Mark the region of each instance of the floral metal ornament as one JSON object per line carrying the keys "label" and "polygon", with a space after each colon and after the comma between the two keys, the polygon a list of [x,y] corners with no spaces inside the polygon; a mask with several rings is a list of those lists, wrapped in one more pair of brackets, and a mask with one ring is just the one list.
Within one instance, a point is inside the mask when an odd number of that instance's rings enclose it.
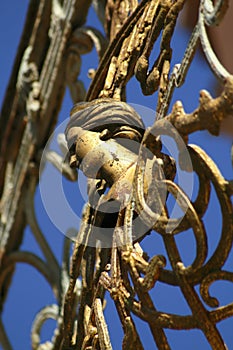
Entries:
{"label": "floral metal ornament", "polygon": [[[0,178],[1,188],[0,275],[1,307],[4,305],[16,264],[22,262],[32,265],[44,276],[53,290],[56,304],[45,306],[35,317],[31,331],[32,349],[83,349],[112,349],[111,337],[105,317],[106,293],[112,298],[123,332],[119,349],[145,349],[136,317],[148,324],[155,346],[159,349],[173,349],[165,330],[200,330],[213,350],[225,350],[227,346],[218,326],[219,322],[233,316],[233,301],[223,305],[210,291],[211,284],[220,281],[233,282],[233,273],[226,264],[232,250],[233,236],[232,179],[225,179],[212,159],[199,145],[189,144],[189,134],[204,129],[218,137],[223,120],[233,112],[233,77],[220,63],[209,43],[206,27],[220,24],[228,6],[227,0],[200,0],[197,22],[192,32],[181,62],[172,67],[172,40],[178,17],[182,12],[185,0],[148,0],[93,1],[94,7],[105,28],[105,36],[93,27],[84,26],[91,1],[78,1],[40,0],[37,5],[32,2],[11,80],[4,104],[0,145],[1,149]],[[40,176],[39,167],[43,170],[48,160],[68,179],[75,182],[81,170],[87,178],[88,201],[83,208],[81,224],[75,231],[73,249],[71,254],[71,241],[65,236],[62,260],[60,265],[38,223],[34,207],[34,198]],[[181,102],[177,100],[168,113],[174,90],[183,84],[199,43],[212,70],[223,87],[219,97],[213,98],[205,89],[200,92],[199,106],[192,113],[186,113]],[[126,102],[126,85],[134,75],[143,95],[149,95],[158,90],[156,111],[152,125],[146,128],[139,113]],[[64,134],[57,137],[62,155],[44,149],[51,133],[54,130],[66,85],[70,90],[74,105]],[[188,314],[173,313],[156,307],[156,287],[159,283],[179,291],[189,308]],[[211,236],[204,218],[211,203],[211,194],[215,190],[221,217],[221,233],[213,251],[209,251],[209,240]],[[82,55],[91,51],[94,45],[99,58],[98,68],[88,72],[92,81],[87,92],[79,78]],[[42,252],[42,258],[31,252],[20,249],[27,224],[33,234]],[[182,234],[192,236],[193,258],[189,265],[185,263],[178,241]],[[196,195],[192,196],[180,182],[178,175],[180,169],[197,179]],[[141,247],[146,236],[148,240],[159,236],[163,250],[150,256]],[[57,321],[53,336],[46,344],[41,341],[41,328],[49,318]],[[165,148],[164,135],[172,139],[178,151],[176,160]],[[3,324],[0,320],[0,342],[4,349],[12,349]],[[169,205],[171,197],[179,208],[179,215],[171,216]],[[155,57],[152,53],[155,42],[160,42]]]}

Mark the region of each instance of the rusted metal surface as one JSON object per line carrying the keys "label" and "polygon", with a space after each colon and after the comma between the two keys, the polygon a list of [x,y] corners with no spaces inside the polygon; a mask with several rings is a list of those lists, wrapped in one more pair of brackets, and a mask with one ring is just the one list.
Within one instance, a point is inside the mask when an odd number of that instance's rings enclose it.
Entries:
{"label": "rusted metal surface", "polygon": [[[104,314],[105,293],[109,293],[114,302],[124,333],[121,348],[126,349],[143,349],[140,332],[134,320],[134,314],[147,323],[158,349],[172,349],[164,329],[198,329],[203,333],[212,349],[227,349],[217,326],[219,322],[233,315],[232,302],[220,307],[218,299],[210,295],[210,284],[220,280],[233,281],[232,272],[224,268],[232,247],[233,233],[232,182],[225,179],[211,158],[199,146],[189,144],[189,134],[203,129],[217,136],[226,117],[233,112],[233,77],[216,58],[209,44],[205,26],[219,23],[227,8],[227,1],[219,1],[213,6],[212,2],[200,0],[199,15],[182,61],[171,68],[171,41],[178,16],[185,1],[133,1],[94,1],[96,10],[105,27],[106,37],[90,27],[82,28],[90,4],[83,1],[41,1],[35,13],[32,4],[29,12],[34,20],[27,20],[25,33],[32,33],[26,40],[24,34],[10,85],[17,88],[7,91],[2,122],[5,129],[1,145],[2,173],[5,177],[1,202],[1,259],[0,282],[3,303],[15,264],[23,260],[38,269],[52,286],[58,305],[47,306],[37,314],[32,329],[32,349],[112,349],[111,340]],[[63,265],[59,266],[35,218],[33,200],[38,178],[39,155],[55,125],[66,83],[69,87],[74,103],[84,101],[74,106],[65,132],[70,161],[63,164],[63,172],[72,182],[76,180],[76,168],[88,177],[88,201],[83,210],[82,220],[69,263],[70,242],[65,240]],[[212,98],[207,91],[201,91],[199,107],[191,113],[186,114],[181,103],[176,101],[169,115],[168,110],[174,89],[183,83],[200,41],[211,67],[224,89],[218,97]],[[143,94],[151,94],[159,89],[155,121],[149,128],[145,128],[142,120],[135,110],[124,102],[126,84],[133,75],[138,79]],[[158,282],[179,288],[191,311],[188,315],[173,314],[157,309],[150,292]],[[215,250],[208,257],[208,232],[203,219],[209,205],[212,187],[216,193],[222,218],[221,236]],[[85,98],[82,83],[76,79],[80,70],[80,55],[91,50],[94,43],[101,60]],[[30,253],[18,251],[26,224],[30,225],[45,257],[45,261]],[[167,267],[166,257],[161,254],[148,257],[139,244],[147,234],[161,236],[171,268]],[[185,267],[176,237],[188,230],[193,233],[195,254],[191,264]],[[199,180],[197,194],[194,200],[176,180],[177,166],[186,171],[195,174]],[[52,340],[40,345],[40,329],[47,318],[54,318],[58,323]],[[169,135],[177,146],[179,156],[176,164],[174,159],[162,151],[161,135]],[[174,197],[182,213],[180,217],[170,217],[167,201],[168,196]],[[151,70],[148,70],[151,51],[156,40],[160,40],[160,48]],[[3,324],[0,324],[0,341],[9,348]],[[58,169],[61,159],[51,153],[46,156]],[[16,138],[11,130],[14,124],[19,131]],[[8,104],[10,98],[13,102],[11,111]]]}
{"label": "rusted metal surface", "polygon": [[[61,105],[66,84],[64,67],[66,66],[67,52],[73,29],[83,25],[90,5],[90,1],[65,1],[62,7],[59,1],[49,1],[31,1],[22,37],[3,105],[0,124],[1,136],[1,162],[0,166],[1,192],[2,196],[1,201],[0,255],[1,267],[1,303],[3,303],[15,263],[21,260],[20,256],[15,255],[22,241],[25,226],[28,222],[25,217],[25,198],[30,190],[33,197],[35,187],[34,183],[38,182],[40,155],[47,140],[56,123],[57,116]],[[46,242],[42,233],[38,239],[47,260],[44,266],[44,272],[51,277],[55,273],[57,280],[59,272],[58,264]],[[25,254],[23,260],[31,264],[31,257]],[[52,261],[53,268],[49,268],[50,257]],[[82,14],[76,9],[80,7],[82,8]]]}

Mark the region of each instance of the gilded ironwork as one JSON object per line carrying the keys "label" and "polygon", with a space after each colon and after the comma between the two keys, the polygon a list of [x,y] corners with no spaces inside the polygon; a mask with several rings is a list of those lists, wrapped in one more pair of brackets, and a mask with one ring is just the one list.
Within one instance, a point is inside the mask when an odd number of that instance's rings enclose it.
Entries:
{"label": "gilded ironwork", "polygon": [[[214,3],[209,0],[200,0],[198,19],[181,62],[171,68],[171,41],[178,17],[184,6],[185,0],[156,0],[92,1],[105,29],[106,39],[98,30],[84,25],[90,2],[78,1],[41,0],[37,7],[30,6],[28,15],[38,21],[26,23],[25,31],[31,31],[31,37],[22,43],[11,84],[15,83],[14,94],[8,91],[3,108],[5,119],[1,119],[5,135],[1,140],[1,170],[2,180],[0,252],[1,263],[0,268],[1,306],[3,307],[16,262],[25,262],[35,267],[46,279],[53,290],[58,304],[45,306],[37,315],[32,326],[32,349],[112,349],[111,338],[105,318],[105,294],[109,293],[114,303],[123,331],[122,349],[144,349],[139,329],[134,320],[136,316],[148,324],[157,349],[173,349],[166,336],[165,329],[182,330],[197,329],[203,333],[213,350],[228,349],[217,326],[220,321],[233,316],[233,302],[220,307],[217,298],[210,293],[210,287],[214,282],[222,280],[233,282],[233,272],[227,270],[225,264],[232,249],[233,237],[232,179],[225,179],[214,162],[199,145],[189,144],[189,135],[195,131],[206,130],[215,136],[219,136],[221,124],[228,115],[233,113],[233,76],[220,64],[209,43],[206,26],[219,24],[227,9],[227,0],[219,0]],[[77,181],[77,172],[82,171],[88,179],[88,201],[83,209],[81,225],[77,230],[73,251],[70,257],[70,240],[65,237],[62,263],[60,267],[37,222],[34,207],[34,197],[39,178],[39,165],[43,149],[54,127],[66,84],[69,88],[74,104],[64,136],[60,134],[58,140],[63,156],[49,151],[44,152],[43,161],[49,161],[71,181]],[[186,114],[181,102],[177,101],[168,114],[173,91],[184,83],[185,77],[197,49],[200,42],[211,69],[223,86],[221,94],[214,99],[205,89],[200,92],[199,106],[191,113]],[[125,102],[125,89],[129,80],[134,75],[138,81],[143,94],[148,95],[158,90],[156,113],[154,123],[146,129],[140,115]],[[158,282],[179,288],[191,312],[186,315],[174,314],[157,309],[150,292]],[[212,254],[208,256],[208,231],[203,219],[210,202],[210,193],[215,190],[222,218],[221,236]],[[81,65],[81,55],[92,50],[94,43],[100,60],[98,70],[89,72],[92,82],[86,94],[82,82],[77,80]],[[185,267],[176,237],[188,231],[193,233],[195,255],[191,264]],[[197,195],[194,200],[176,180],[177,167],[198,177]],[[160,235],[167,255],[160,254],[149,257],[139,243],[148,235]],[[20,251],[25,225],[30,226],[43,254],[43,259],[30,252]],[[41,344],[39,331],[48,318],[56,319],[57,325],[50,343]],[[177,161],[163,151],[163,134],[171,137],[177,146],[179,155]],[[175,218],[170,216],[167,201],[168,196],[174,198],[182,214]],[[12,349],[2,322],[0,322],[0,342],[5,350]],[[150,70],[149,63],[153,46],[160,39],[160,48]],[[19,132],[11,137],[12,124]],[[43,38],[45,46],[37,44]],[[9,109],[10,99],[13,107]]]}

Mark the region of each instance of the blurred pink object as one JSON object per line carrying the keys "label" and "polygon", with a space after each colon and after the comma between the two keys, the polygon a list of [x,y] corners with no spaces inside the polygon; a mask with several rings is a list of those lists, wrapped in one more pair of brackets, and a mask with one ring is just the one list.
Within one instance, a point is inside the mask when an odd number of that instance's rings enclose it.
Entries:
{"label": "blurred pink object", "polygon": [[[212,27],[207,28],[211,44],[216,54],[220,61],[227,70],[233,75],[233,10],[233,1],[230,0],[228,10],[224,17],[218,26]],[[200,1],[194,0],[190,1],[190,0],[186,4],[184,11],[184,15],[181,20],[182,25],[190,29],[194,27],[196,23],[198,14],[198,8]],[[233,117],[231,114],[224,122],[222,126],[222,131],[232,136],[233,134]],[[222,88],[217,86],[216,89]]]}

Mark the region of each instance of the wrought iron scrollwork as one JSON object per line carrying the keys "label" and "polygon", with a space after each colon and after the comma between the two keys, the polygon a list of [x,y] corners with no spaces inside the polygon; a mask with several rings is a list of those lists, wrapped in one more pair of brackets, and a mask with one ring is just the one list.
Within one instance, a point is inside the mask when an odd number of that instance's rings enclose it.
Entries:
{"label": "wrought iron scrollwork", "polygon": [[[215,324],[222,320],[223,314],[218,306],[218,300],[209,295],[209,286],[215,281],[221,279],[232,280],[232,273],[221,270],[232,247],[233,216],[231,199],[232,191],[231,184],[223,178],[215,164],[200,147],[187,144],[187,135],[193,131],[207,128],[212,133],[217,134],[221,123],[220,119],[231,110],[231,96],[227,102],[222,104],[223,100],[231,95],[232,81],[232,76],[221,68],[212,54],[206,58],[214,68],[217,75],[225,84],[225,90],[220,97],[215,100],[203,90],[201,97],[201,103],[199,109],[190,115],[186,116],[181,104],[177,103],[169,116],[164,119],[174,88],[179,86],[184,82],[185,76],[196,49],[199,37],[205,51],[211,52],[207,48],[207,39],[203,26],[216,23],[222,15],[227,6],[219,2],[209,12],[206,2],[201,2],[198,23],[194,29],[182,62],[176,66],[165,84],[164,94],[160,96],[157,112],[158,116],[153,126],[144,132],[134,174],[131,178],[132,186],[129,202],[121,203],[112,238],[112,246],[110,274],[102,271],[100,282],[103,287],[110,292],[119,314],[125,334],[124,342],[127,338],[127,324],[128,317],[136,339],[138,334],[128,312],[132,312],[149,323],[156,345],[161,349],[170,348],[162,328],[183,329],[197,328],[202,330],[213,349],[225,349],[225,345]],[[169,179],[159,175],[163,161],[158,144],[159,131],[171,134],[177,143],[179,151],[180,166],[196,173],[199,179],[199,189],[194,203],[178,184],[173,181],[174,175]],[[192,312],[192,316],[173,315],[156,311],[148,292],[157,281],[179,286]],[[167,271],[165,257],[154,256],[148,261],[144,259],[139,247],[140,238],[135,238],[135,212],[139,215],[144,223],[154,231],[150,234],[161,234],[172,269]],[[209,205],[211,185],[215,190],[220,204],[222,216],[222,232],[218,245],[211,257],[207,258],[208,247],[206,230],[203,218]],[[156,148],[157,143],[156,157],[154,161],[159,169],[151,182],[156,194],[156,209],[161,209],[157,213],[151,202],[147,205],[148,195],[145,191],[145,181],[149,178],[145,174],[148,165],[143,146]],[[196,254],[192,263],[186,267],[183,263],[176,241],[176,235],[192,228],[196,243]],[[182,218],[173,219],[169,217],[165,202],[161,197],[161,191],[162,185],[173,196],[184,213]],[[212,125],[207,126],[208,114],[207,109],[215,111],[214,116],[218,113],[223,115],[213,119],[213,112],[211,117]],[[182,140],[165,125],[168,121],[176,127]],[[191,160],[192,170],[185,161],[184,148],[186,148]],[[79,158],[80,146],[72,150]],[[200,285],[200,297],[193,287]],[[212,312],[207,310],[206,304],[215,308]],[[224,314],[228,317],[231,309],[231,304],[227,306],[228,313]],[[94,340],[89,332],[88,340],[91,344]],[[109,62],[109,68],[113,75],[114,68]],[[100,98],[99,107],[101,111],[102,102]],[[132,283],[129,282],[127,275],[130,275]],[[113,109],[109,100],[109,110]],[[109,183],[110,187],[114,187],[114,183]],[[140,301],[136,301],[135,294]],[[138,72],[138,63],[135,70]],[[142,59],[143,53],[138,62]]]}
{"label": "wrought iron scrollwork", "polygon": [[[227,270],[225,265],[232,248],[233,234],[232,179],[226,180],[214,162],[201,147],[189,143],[189,134],[203,129],[217,136],[224,118],[233,112],[233,77],[221,64],[214,53],[209,42],[205,27],[219,24],[227,9],[227,1],[219,0],[214,3],[209,0],[200,0],[198,18],[181,62],[171,68],[171,41],[178,17],[184,6],[184,1],[157,0],[145,1],[94,1],[98,13],[104,23],[107,39],[98,31],[90,27],[79,27],[83,20],[75,14],[75,6],[68,1],[53,1],[49,37],[53,44],[44,58],[44,65],[28,61],[34,75],[31,83],[37,83],[32,86],[22,81],[26,65],[21,65],[17,86],[20,100],[20,108],[24,108],[33,123],[27,123],[16,163],[8,162],[5,173],[5,186],[2,199],[3,204],[1,253],[3,257],[3,263],[0,268],[0,285],[3,291],[7,289],[6,280],[18,262],[25,262],[35,267],[46,279],[53,290],[57,304],[46,306],[36,315],[32,328],[32,349],[112,349],[111,338],[105,318],[105,294],[109,293],[114,303],[124,333],[121,345],[123,349],[143,349],[143,345],[135,319],[135,315],[148,324],[154,341],[158,349],[171,349],[165,329],[182,330],[197,329],[203,332],[212,349],[223,350],[226,346],[217,325],[220,321],[233,316],[233,301],[222,306],[216,296],[211,294],[210,287],[213,283],[223,280],[233,283],[233,272]],[[52,127],[46,122],[47,128],[38,129],[38,118],[45,115],[47,108],[51,115],[49,101],[53,102],[52,82],[56,82],[51,61],[62,70],[64,81],[58,80],[64,92],[64,84],[68,84],[74,102],[78,102],[71,111],[71,116],[65,131],[67,146],[63,136],[58,137],[62,156],[47,150],[43,159],[49,161],[71,181],[77,181],[77,170],[83,172],[88,178],[88,201],[83,208],[81,224],[76,233],[72,254],[70,255],[71,242],[65,238],[61,267],[60,267],[37,222],[33,204],[38,175],[36,168],[41,148]],[[168,114],[173,91],[183,84],[199,42],[214,73],[223,85],[223,92],[215,99],[206,91],[201,91],[199,105],[192,113],[186,114],[181,102],[177,101]],[[25,218],[43,254],[44,260],[29,252],[8,249],[7,245],[21,193],[21,187],[24,194]],[[146,129],[139,114],[125,102],[125,89],[129,80],[135,74],[143,94],[148,95],[158,90],[158,96],[155,119],[152,125]],[[156,308],[151,292],[158,282],[179,288],[190,310],[189,314],[170,313]],[[219,239],[213,252],[209,253],[208,238],[210,234],[205,223],[205,216],[211,202],[211,194],[214,190],[216,194],[222,225]],[[81,55],[92,50],[94,44],[100,59],[99,67],[92,76],[92,82],[84,100],[85,91],[81,82],[77,78],[80,71]],[[186,266],[177,242],[181,234],[193,236],[194,259]],[[160,237],[163,243],[164,252],[149,257],[141,246],[142,239],[152,235]],[[176,175],[179,169],[196,176],[197,180],[195,198],[183,188]],[[40,333],[42,325],[50,318],[56,320],[56,328],[51,341],[41,345]],[[171,137],[178,148],[177,160],[163,150],[163,135]],[[173,196],[181,215],[173,217],[170,212],[168,201]],[[150,69],[151,53],[156,40],[160,40],[160,49]],[[0,341],[10,349],[4,327],[0,322]],[[60,52],[66,53],[66,60],[60,60],[52,50],[60,45]],[[43,140],[37,141],[35,137],[35,129]],[[25,177],[28,182],[27,188],[21,186]],[[14,196],[11,188],[15,183],[17,192]],[[28,172],[28,166],[34,164],[34,171]],[[29,129],[30,137],[25,140]],[[63,37],[66,44],[60,44]],[[13,208],[10,216],[10,204]]]}

